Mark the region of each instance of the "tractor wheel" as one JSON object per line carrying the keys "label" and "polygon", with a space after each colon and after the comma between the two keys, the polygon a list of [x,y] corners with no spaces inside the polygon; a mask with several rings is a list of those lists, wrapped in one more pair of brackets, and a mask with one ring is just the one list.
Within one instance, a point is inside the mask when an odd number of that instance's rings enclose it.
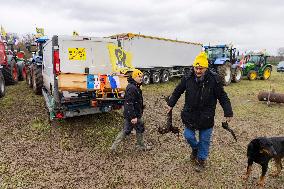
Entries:
{"label": "tractor wheel", "polygon": [[163,82],[164,83],[169,81],[169,72],[166,70],[164,70],[161,75],[161,82]]}
{"label": "tractor wheel", "polygon": [[256,80],[257,79],[257,75],[258,75],[256,71],[255,70],[251,70],[251,72],[250,70],[247,76],[248,79],[251,80]]}
{"label": "tractor wheel", "polygon": [[4,66],[3,70],[3,74],[5,79],[5,83],[8,84],[12,85],[17,83],[18,81],[18,72],[17,65],[15,59],[12,58],[8,63],[8,65],[6,66]]}
{"label": "tractor wheel", "polygon": [[41,67],[34,65],[32,69],[33,69],[33,74],[32,78],[33,90],[35,94],[39,95],[43,94],[42,93],[43,82],[42,71]]}
{"label": "tractor wheel", "polygon": [[5,82],[4,77],[1,70],[0,71],[0,98],[5,96],[6,89],[5,86]]}
{"label": "tractor wheel", "polygon": [[270,78],[271,74],[271,68],[270,67],[266,67],[263,72],[263,74],[261,78],[261,79],[266,80]]}
{"label": "tractor wheel", "polygon": [[232,78],[231,63],[227,62],[226,63],[221,66],[220,65],[217,69],[217,72],[221,78],[222,80],[223,85],[227,86],[228,85],[231,83]]}
{"label": "tractor wheel", "polygon": [[153,84],[154,83],[159,83],[160,81],[160,73],[158,72],[153,72],[152,77]]}
{"label": "tractor wheel", "polygon": [[150,73],[146,71],[144,72],[143,73],[143,84],[146,85],[150,84]]}
{"label": "tractor wheel", "polygon": [[242,77],[242,68],[238,67],[236,67],[232,78],[232,81],[236,83],[240,82]]}
{"label": "tractor wheel", "polygon": [[32,72],[31,71],[32,67],[31,66],[27,66],[29,67],[26,67],[26,81],[27,85],[31,88],[33,87],[32,76]]}
{"label": "tractor wheel", "polygon": [[18,76],[18,80],[21,81],[26,80],[26,69],[25,65],[23,61],[19,61],[21,62],[17,62],[18,71],[19,75]]}

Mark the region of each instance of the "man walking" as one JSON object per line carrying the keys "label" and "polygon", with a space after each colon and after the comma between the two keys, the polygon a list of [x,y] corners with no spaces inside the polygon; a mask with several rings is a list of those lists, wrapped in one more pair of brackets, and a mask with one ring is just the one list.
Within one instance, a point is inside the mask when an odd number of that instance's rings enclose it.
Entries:
{"label": "man walking", "polygon": [[[212,135],[216,105],[218,100],[223,109],[226,121],[229,122],[233,116],[233,113],[230,101],[223,87],[221,80],[215,72],[208,70],[208,62],[206,52],[201,52],[195,59],[193,65],[193,69],[181,79],[181,81],[175,89],[170,98],[168,104],[168,112],[174,107],[181,95],[185,92],[185,100],[184,107],[181,113],[181,117],[185,127],[184,136],[188,143],[192,147],[192,152],[190,158],[191,160],[196,162],[196,171],[200,172],[205,170],[205,163],[208,157],[209,152],[210,140]],[[196,141],[195,132],[199,130],[199,141]]]}

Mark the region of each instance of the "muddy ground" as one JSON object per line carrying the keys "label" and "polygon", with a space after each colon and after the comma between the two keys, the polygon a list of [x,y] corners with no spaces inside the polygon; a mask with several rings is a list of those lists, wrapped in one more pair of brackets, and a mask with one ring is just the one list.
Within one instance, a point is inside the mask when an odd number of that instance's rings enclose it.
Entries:
{"label": "muddy ground", "polygon": [[[231,100],[235,116],[231,124],[236,133],[239,140],[235,143],[230,134],[221,128],[222,110],[218,104],[217,110],[216,121],[208,163],[208,169],[203,173],[194,173],[194,165],[187,160],[190,151],[182,135],[178,137],[172,134],[168,134],[161,136],[157,134],[157,127],[165,125],[166,117],[163,100],[158,98],[162,95],[167,95],[171,93],[178,81],[177,79],[165,84],[147,86],[143,88],[145,98],[146,108],[144,117],[147,129],[145,135],[147,142],[153,146],[153,150],[148,152],[140,152],[135,149],[135,132],[120,147],[117,154],[110,153],[109,148],[115,137],[123,125],[122,112],[116,112],[79,117],[65,120],[51,126],[48,121],[48,117],[45,108],[43,97],[34,95],[24,82],[8,87],[6,96],[0,100],[0,188],[217,188],[255,188],[261,171],[260,166],[256,165],[247,184],[242,181],[241,177],[244,173],[246,168],[246,147],[250,140],[259,136],[284,136],[284,104],[273,104],[269,108],[265,103],[257,101],[257,95],[260,90],[268,90],[272,88],[279,92],[284,93],[284,75],[273,72],[270,80],[266,81],[259,80],[251,82],[246,80],[231,85],[225,88]],[[284,170],[277,179],[270,176],[266,178],[266,188],[284,188]],[[180,117],[180,112],[182,108],[184,97],[182,96],[173,112],[174,125],[183,129]],[[269,173],[276,169],[272,161],[269,166]]]}

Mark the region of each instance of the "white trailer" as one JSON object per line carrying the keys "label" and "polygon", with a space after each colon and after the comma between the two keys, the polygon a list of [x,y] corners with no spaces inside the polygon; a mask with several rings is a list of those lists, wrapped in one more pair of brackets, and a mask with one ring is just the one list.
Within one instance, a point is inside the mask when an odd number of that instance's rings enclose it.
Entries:
{"label": "white trailer", "polygon": [[116,46],[116,40],[101,38],[97,38],[77,36],[53,36],[52,39],[47,41],[43,47],[43,59],[42,70],[43,86],[42,93],[44,97],[50,113],[50,119],[59,118],[63,118],[110,111],[114,109],[119,109],[123,106],[125,90],[128,82],[126,75],[119,73],[128,69],[127,65],[128,59],[127,52]]}
{"label": "white trailer", "polygon": [[126,50],[132,52],[132,63],[134,67],[139,69],[143,71],[144,75],[144,84],[164,82],[168,81],[170,77],[183,75],[185,73],[186,69],[192,66],[195,57],[201,52],[202,48],[202,44],[168,39],[156,37],[142,35],[138,34],[127,33],[125,34],[118,34],[109,37],[111,38],[115,38],[119,40],[121,46]]}

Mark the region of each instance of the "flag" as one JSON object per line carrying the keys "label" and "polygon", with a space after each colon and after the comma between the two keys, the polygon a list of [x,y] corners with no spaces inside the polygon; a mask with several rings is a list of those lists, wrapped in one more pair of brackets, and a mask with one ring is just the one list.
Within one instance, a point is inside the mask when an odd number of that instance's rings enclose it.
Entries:
{"label": "flag", "polygon": [[2,26],[1,24],[1,35],[5,38],[7,34],[6,33],[3,27]]}
{"label": "flag", "polygon": [[120,47],[117,46],[111,43],[109,43],[108,46],[109,54],[111,61],[112,66],[112,70],[115,72],[119,72],[123,73],[128,71],[130,69],[134,68],[132,64],[132,54],[129,52],[125,51]]}
{"label": "flag", "polygon": [[73,36],[79,36],[78,32],[74,31],[73,32]]}
{"label": "flag", "polygon": [[36,34],[37,32],[36,37],[38,38],[44,36],[44,28],[37,28],[36,26]]}

